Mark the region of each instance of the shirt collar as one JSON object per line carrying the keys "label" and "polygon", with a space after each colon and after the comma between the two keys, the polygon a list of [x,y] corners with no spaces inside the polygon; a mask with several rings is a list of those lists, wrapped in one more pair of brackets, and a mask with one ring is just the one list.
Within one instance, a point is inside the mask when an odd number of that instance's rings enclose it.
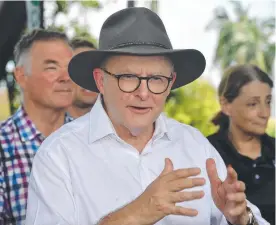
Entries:
{"label": "shirt collar", "polygon": [[173,140],[172,139],[171,133],[168,130],[167,121],[167,117],[163,114],[165,113],[161,113],[159,117],[157,119],[155,123],[155,130],[153,136],[153,141],[155,141],[161,138],[165,137],[169,140]]}
{"label": "shirt collar", "polygon": [[[14,122],[17,128],[22,142],[30,141],[39,136],[43,141],[45,138],[43,134],[37,129],[35,125],[29,118],[25,109],[24,110],[24,106],[20,106],[16,112],[13,117]],[[66,113],[65,115],[64,122],[65,123],[71,122],[73,119],[70,115]]]}
{"label": "shirt collar", "polygon": [[[246,156],[241,155],[229,139],[228,134],[228,129],[220,129],[218,132],[219,141],[223,143],[223,146],[225,146],[228,148],[224,150],[227,151],[231,151],[240,161],[242,158],[246,158],[252,160]],[[275,157],[275,151],[271,151],[271,149],[275,149],[275,143],[273,148],[271,144],[274,143],[271,141],[269,141],[274,138],[269,138],[270,137],[266,134],[265,134],[261,136],[261,154],[259,158],[264,158],[268,157],[274,159]],[[269,140],[267,139],[271,139]],[[274,152],[274,156],[273,154]],[[274,140],[275,142],[275,139]]]}
{"label": "shirt collar", "polygon": [[74,119],[70,114],[69,112],[65,112],[64,124],[68,123],[74,120]]}
{"label": "shirt collar", "polygon": [[[99,94],[95,104],[90,112],[89,119],[89,143],[92,143],[109,135],[115,135],[118,137],[116,133],[115,129],[112,123],[103,106],[102,100],[102,96],[103,95]],[[168,132],[166,120],[166,116],[162,114],[157,118],[155,125],[156,123],[155,130],[153,136],[153,140],[155,141],[160,138],[164,137],[164,134],[170,141],[171,139]]]}
{"label": "shirt collar", "polygon": [[18,130],[20,137],[21,141],[24,142],[32,140],[36,137],[40,135],[43,136],[40,131],[36,129],[35,125],[28,117],[27,113],[24,108],[23,106],[20,106],[16,112],[13,117],[14,122]]}

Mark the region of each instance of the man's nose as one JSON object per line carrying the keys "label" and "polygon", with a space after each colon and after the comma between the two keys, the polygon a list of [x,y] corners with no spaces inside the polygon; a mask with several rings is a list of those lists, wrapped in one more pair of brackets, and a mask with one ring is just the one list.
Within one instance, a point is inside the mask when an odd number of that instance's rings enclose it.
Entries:
{"label": "man's nose", "polygon": [[60,82],[71,82],[71,80],[68,72],[68,68],[66,67],[67,68],[62,68],[60,72],[59,81]]}
{"label": "man's nose", "polygon": [[141,82],[139,88],[137,90],[137,94],[142,100],[146,100],[149,96],[150,92],[148,88],[147,81],[145,80],[141,80]]}

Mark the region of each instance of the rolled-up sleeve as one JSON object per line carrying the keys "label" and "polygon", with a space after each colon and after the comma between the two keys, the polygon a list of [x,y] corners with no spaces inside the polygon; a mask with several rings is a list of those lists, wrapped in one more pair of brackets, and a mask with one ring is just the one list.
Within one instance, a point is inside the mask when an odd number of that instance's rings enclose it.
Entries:
{"label": "rolled-up sleeve", "polygon": [[26,224],[27,225],[78,225],[76,210],[70,178],[69,169],[69,165],[63,147],[59,145],[49,150],[40,148],[34,159],[29,183],[27,209]]}

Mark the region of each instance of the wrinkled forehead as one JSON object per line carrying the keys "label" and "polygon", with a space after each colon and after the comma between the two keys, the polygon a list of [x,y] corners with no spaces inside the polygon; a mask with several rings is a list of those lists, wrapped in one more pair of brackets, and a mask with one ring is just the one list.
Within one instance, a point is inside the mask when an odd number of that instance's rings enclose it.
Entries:
{"label": "wrinkled forehead", "polygon": [[32,62],[33,60],[45,63],[54,62],[54,61],[63,65],[63,64],[68,65],[68,64],[71,59],[73,55],[73,51],[71,47],[65,42],[61,40],[51,40],[47,41],[38,41],[34,43],[31,49],[30,55],[31,57]]}
{"label": "wrinkled forehead", "polygon": [[113,70],[115,72],[124,71],[135,72],[139,72],[144,70],[150,72],[152,69],[152,72],[158,72],[163,71],[166,73],[171,73],[173,70],[173,65],[171,61],[168,57],[162,56],[133,56],[122,55],[118,56],[112,56],[106,59],[101,67]]}

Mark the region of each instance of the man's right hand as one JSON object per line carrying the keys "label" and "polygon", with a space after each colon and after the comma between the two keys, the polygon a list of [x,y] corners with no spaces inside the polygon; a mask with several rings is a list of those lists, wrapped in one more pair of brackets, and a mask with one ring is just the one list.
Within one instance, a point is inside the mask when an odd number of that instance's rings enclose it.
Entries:
{"label": "man's right hand", "polygon": [[170,159],[166,158],[165,161],[165,166],[162,172],[146,189],[132,204],[136,212],[135,212],[137,219],[136,221],[140,221],[139,224],[144,225],[148,225],[153,224],[160,220],[164,217],[168,215],[180,215],[193,217],[199,213],[196,209],[186,208],[179,206],[175,206],[176,203],[185,201],[189,201],[202,198],[204,195],[204,191],[182,191],[182,190],[198,186],[201,186],[205,184],[205,178],[191,177],[200,174],[200,168],[191,168],[174,170],[173,165]]}

